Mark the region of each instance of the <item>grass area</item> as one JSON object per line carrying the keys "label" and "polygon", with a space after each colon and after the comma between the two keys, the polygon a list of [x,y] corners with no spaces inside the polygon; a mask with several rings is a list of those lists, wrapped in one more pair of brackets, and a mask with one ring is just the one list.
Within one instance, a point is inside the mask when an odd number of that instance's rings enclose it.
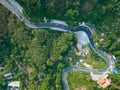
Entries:
{"label": "grass area", "polygon": [[[90,78],[89,73],[90,72],[77,71],[73,71],[67,74],[67,78],[70,89],[71,90],[76,90],[74,89],[83,87],[87,89],[88,90],[102,90],[102,88],[99,88],[97,82],[94,81]],[[85,63],[89,64],[93,66],[93,68],[97,68],[100,69],[105,67],[106,65],[106,63],[104,59],[96,54],[89,46],[89,45],[85,47],[89,48],[89,53],[88,55],[84,57],[80,56],[78,56],[74,53],[70,53],[75,51],[73,50],[72,50],[68,53],[67,57],[71,57],[72,59],[71,65],[76,64],[74,63],[79,62],[80,59],[83,59]],[[82,64],[79,64],[79,66],[84,67],[86,67]]]}
{"label": "grass area", "polygon": [[[106,63],[104,59],[97,54],[88,46],[87,47],[89,50],[89,54],[88,52],[87,56],[83,57],[82,56],[78,56],[76,55],[74,50],[70,50],[66,57],[68,57],[72,58],[72,62],[70,62],[70,65],[73,65],[77,63],[77,61],[78,63],[81,58],[85,64],[86,63],[90,65],[94,68],[99,69],[105,68],[106,67]],[[79,66],[86,67],[84,65],[80,63]]]}
{"label": "grass area", "polygon": [[86,62],[88,64],[92,65],[93,68],[101,69],[105,67],[106,65],[106,63],[104,59],[97,54],[90,48],[89,47],[89,52],[87,56],[84,58],[84,62]]}
{"label": "grass area", "polygon": [[67,74],[67,78],[70,89],[70,90],[74,90],[75,88],[82,87],[86,87],[87,89],[88,90],[96,90],[94,89],[98,90],[98,84],[94,81],[92,81],[90,77],[88,72],[77,71],[73,71]]}

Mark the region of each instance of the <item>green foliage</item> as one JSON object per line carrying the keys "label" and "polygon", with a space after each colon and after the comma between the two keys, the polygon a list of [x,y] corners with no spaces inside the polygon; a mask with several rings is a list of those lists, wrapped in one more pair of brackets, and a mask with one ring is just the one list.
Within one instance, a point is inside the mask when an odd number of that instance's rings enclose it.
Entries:
{"label": "green foliage", "polygon": [[70,87],[71,90],[73,90],[77,88],[84,87],[87,89],[92,90],[94,90],[94,88],[97,88],[98,90],[96,82],[92,81],[89,75],[89,73],[78,71],[72,71],[74,72],[70,72],[67,76],[68,83]]}
{"label": "green foliage", "polygon": [[[4,14],[6,14],[4,8],[0,7],[4,11],[0,11],[4,13],[0,13],[1,17],[5,17],[4,18],[0,18],[1,19],[0,23],[1,23],[0,29],[1,27],[0,40],[0,46],[1,44],[0,51],[1,49],[0,56],[0,66],[6,67],[4,71],[0,71],[0,75],[2,76],[4,74],[8,72],[12,72],[13,73],[13,77],[12,81],[17,80],[21,82],[21,90],[29,89],[30,90],[53,90],[58,89],[62,90],[61,77],[63,68],[67,65],[66,62],[65,60],[64,62],[64,57],[67,53],[69,48],[73,41],[73,34],[66,33],[62,33],[46,29],[47,30],[37,29],[31,29],[27,27],[22,23],[15,18],[14,15],[8,13],[8,16]],[[0,89],[2,90],[2,88],[5,90],[5,88],[7,84],[4,78],[0,78]],[[3,22],[3,26],[2,24]]]}
{"label": "green foliage", "polygon": [[3,90],[7,89],[7,79],[2,76],[0,76],[0,90]]}
{"label": "green foliage", "polygon": [[[118,15],[120,10],[119,6],[120,6],[119,2],[116,0],[105,0],[107,1],[99,0],[84,0],[86,1],[80,0],[31,0],[33,1],[29,0],[25,1],[21,0],[17,0],[24,8],[24,12],[26,16],[30,18],[32,20],[37,21],[42,20],[43,22],[43,17],[46,17],[50,19],[60,19],[68,21],[74,20],[79,22],[80,20],[94,23],[99,23],[108,20],[108,21],[112,21],[113,19],[110,17],[115,17],[115,15]],[[110,14],[113,13],[115,14]],[[110,18],[112,19],[107,19]]]}
{"label": "green foliage", "polygon": [[69,9],[66,14],[65,16],[69,18],[67,19],[70,19],[74,20],[75,18],[79,16],[79,12],[76,10]]}
{"label": "green foliage", "polygon": [[[0,71],[1,78],[0,76],[0,90],[6,90],[7,81],[1,76],[5,73],[8,72],[12,72],[13,74],[13,79],[11,80],[19,80],[21,83],[21,90],[63,90],[61,82],[61,75],[63,68],[69,65],[68,62],[64,61],[65,60],[65,56],[67,55],[71,45],[73,45],[74,39],[74,38],[73,34],[57,32],[46,29],[31,29],[22,24],[18,19],[17,21],[16,17],[12,14],[11,14],[2,6],[0,6],[0,66],[1,66],[5,67],[5,71]],[[102,31],[106,34],[104,43],[99,44],[98,48],[99,47],[103,46],[117,57],[117,61],[120,62],[120,30],[119,32],[120,26],[120,20],[119,16],[120,12],[120,1],[118,0],[15,0],[17,1],[23,6],[24,10],[24,14],[30,19],[36,21],[43,21],[43,17],[46,17],[50,19],[59,19],[67,21],[72,25],[73,25],[73,21],[77,21],[78,22],[83,21],[90,22],[95,24],[99,30],[97,34],[98,35],[95,40],[96,42],[100,42],[97,40],[99,40],[101,36],[99,35]],[[77,73],[71,73],[68,77],[68,82],[70,86],[70,88],[73,88],[77,86],[83,86],[88,84],[88,88],[92,90],[97,90],[96,84],[90,80],[88,74],[76,72]],[[112,80],[115,85],[120,85],[119,81],[120,77],[115,75],[111,76]],[[120,65],[119,63],[116,65],[118,69],[120,69]],[[109,89],[113,90],[113,86],[107,89]],[[104,27],[105,24],[108,27]],[[87,78],[84,81],[83,78]],[[77,79],[73,78],[75,77],[79,79]],[[91,54],[95,55],[94,53]]]}

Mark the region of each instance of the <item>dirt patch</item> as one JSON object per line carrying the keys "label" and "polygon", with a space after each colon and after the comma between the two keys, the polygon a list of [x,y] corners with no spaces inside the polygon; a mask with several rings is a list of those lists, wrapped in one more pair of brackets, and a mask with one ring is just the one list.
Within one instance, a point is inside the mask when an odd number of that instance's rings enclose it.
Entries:
{"label": "dirt patch", "polygon": [[79,87],[77,88],[73,89],[75,90],[87,90],[87,88],[85,87]]}
{"label": "dirt patch", "polygon": [[89,1],[87,1],[83,4],[82,8],[83,12],[85,10],[89,10],[93,7],[92,6]]}
{"label": "dirt patch", "polygon": [[87,11],[92,9],[96,4],[98,1],[99,0],[85,0],[83,4],[82,3],[82,8],[80,8],[84,11],[85,10],[87,10]]}
{"label": "dirt patch", "polygon": [[31,73],[35,70],[31,67],[27,67],[27,72],[29,73]]}

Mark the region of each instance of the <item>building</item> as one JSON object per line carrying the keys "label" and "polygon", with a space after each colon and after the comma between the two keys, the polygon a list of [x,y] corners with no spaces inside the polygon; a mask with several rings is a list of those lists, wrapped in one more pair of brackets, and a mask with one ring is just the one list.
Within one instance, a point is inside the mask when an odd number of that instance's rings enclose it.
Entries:
{"label": "building", "polygon": [[72,58],[70,57],[68,57],[68,61],[71,62],[72,60]]}
{"label": "building", "polygon": [[103,33],[101,33],[101,37],[104,37],[106,35]]}
{"label": "building", "polygon": [[9,82],[8,84],[9,90],[20,90],[20,82],[19,81],[15,81],[13,82]]}
{"label": "building", "polygon": [[102,43],[106,42],[105,41],[104,38],[101,38],[100,41]]}
{"label": "building", "polygon": [[5,78],[10,79],[12,78],[12,73],[7,73],[3,75]]}
{"label": "building", "polygon": [[113,72],[114,74],[118,74],[118,71],[114,65],[113,67]]}
{"label": "building", "polygon": [[78,52],[76,52],[76,55],[85,57],[89,52],[89,49],[84,47],[82,44],[78,43],[77,42],[77,46]]}
{"label": "building", "polygon": [[117,61],[115,56],[113,54],[112,56],[115,64],[117,64]]}
{"label": "building", "polygon": [[117,69],[114,69],[113,72],[115,74],[119,74]]}
{"label": "building", "polygon": [[111,80],[110,79],[106,77],[107,78],[103,78],[99,79],[97,83],[103,88],[106,88],[111,85]]}

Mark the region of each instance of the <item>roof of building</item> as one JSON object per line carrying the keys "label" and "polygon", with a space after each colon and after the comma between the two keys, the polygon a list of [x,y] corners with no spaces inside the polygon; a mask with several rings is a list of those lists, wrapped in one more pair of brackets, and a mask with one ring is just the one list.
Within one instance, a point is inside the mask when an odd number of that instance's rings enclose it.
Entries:
{"label": "roof of building", "polygon": [[113,70],[114,74],[118,74],[118,70],[116,69]]}
{"label": "roof of building", "polygon": [[20,87],[20,82],[18,81],[13,81],[15,82],[10,82],[9,81],[8,86],[19,87]]}
{"label": "roof of building", "polygon": [[11,73],[7,73],[2,76],[6,77],[11,76],[13,74]]}
{"label": "roof of building", "polygon": [[101,78],[98,82],[98,83],[102,88],[106,88],[111,85],[111,80],[107,78]]}
{"label": "roof of building", "polygon": [[101,38],[100,41],[102,43],[106,40],[103,38]]}

